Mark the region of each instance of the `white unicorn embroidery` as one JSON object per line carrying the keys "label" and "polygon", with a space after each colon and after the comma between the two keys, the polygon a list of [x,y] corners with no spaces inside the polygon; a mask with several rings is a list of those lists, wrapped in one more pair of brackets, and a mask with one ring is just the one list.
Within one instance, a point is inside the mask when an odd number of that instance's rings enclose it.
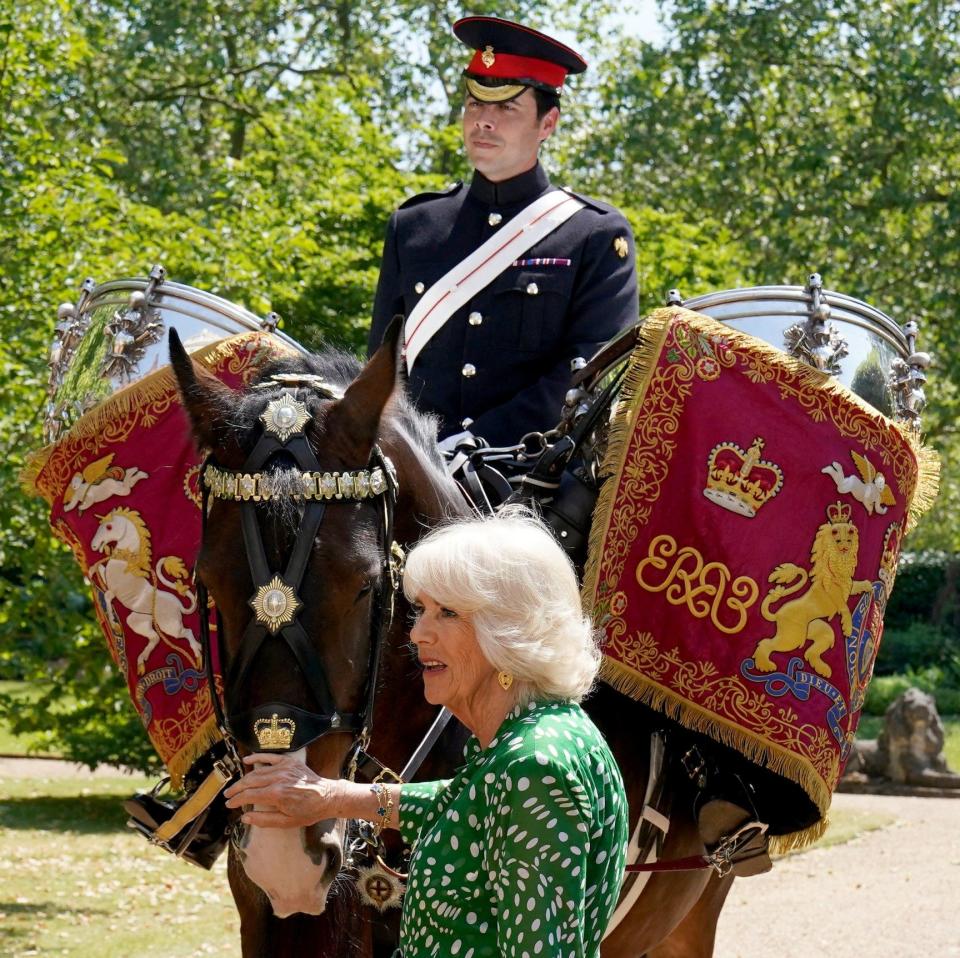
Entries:
{"label": "white unicorn embroidery", "polygon": [[[103,517],[90,545],[93,549],[106,553],[106,558],[97,561],[90,569],[90,576],[96,575],[103,581],[104,600],[108,605],[115,599],[128,610],[127,625],[133,632],[146,638],[149,642],[137,659],[138,674],[144,674],[147,660],[161,639],[172,648],[182,651],[173,640],[186,639],[197,667],[201,664],[201,648],[191,629],[184,626],[183,617],[197,610],[197,598],[186,584],[189,574],[182,560],[175,556],[162,557],[151,570],[150,532],[139,513],[120,506]],[[157,581],[178,595],[159,588]],[[187,598],[186,606],[178,596]]]}

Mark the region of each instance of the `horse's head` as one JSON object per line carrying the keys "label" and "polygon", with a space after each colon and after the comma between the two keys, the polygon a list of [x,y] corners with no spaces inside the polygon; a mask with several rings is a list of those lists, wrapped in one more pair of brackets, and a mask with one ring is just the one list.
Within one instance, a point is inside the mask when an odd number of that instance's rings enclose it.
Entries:
{"label": "horse's head", "polygon": [[[303,751],[310,767],[327,778],[342,775],[375,714],[381,715],[392,699],[376,683],[399,646],[388,635],[396,574],[391,565],[393,543],[419,536],[418,524],[443,516],[455,501],[419,419],[395,393],[398,325],[364,368],[339,353],[272,363],[246,393],[236,394],[192,362],[171,332],[171,360],[198,445],[210,451],[203,479],[210,502],[197,569],[219,612],[223,697],[229,729],[243,750]],[[320,913],[343,857],[343,823],[323,822],[294,836],[279,830],[252,829],[245,837],[244,866],[249,876],[269,894],[276,914]]]}

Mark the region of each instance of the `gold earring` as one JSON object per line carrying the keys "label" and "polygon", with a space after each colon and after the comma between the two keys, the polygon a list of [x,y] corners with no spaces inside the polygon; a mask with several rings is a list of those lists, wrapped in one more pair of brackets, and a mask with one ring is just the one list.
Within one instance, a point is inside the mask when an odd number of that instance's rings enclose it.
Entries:
{"label": "gold earring", "polygon": [[497,678],[501,688],[505,691],[509,690],[509,689],[513,683],[514,679],[513,675],[505,670],[501,670],[498,674]]}

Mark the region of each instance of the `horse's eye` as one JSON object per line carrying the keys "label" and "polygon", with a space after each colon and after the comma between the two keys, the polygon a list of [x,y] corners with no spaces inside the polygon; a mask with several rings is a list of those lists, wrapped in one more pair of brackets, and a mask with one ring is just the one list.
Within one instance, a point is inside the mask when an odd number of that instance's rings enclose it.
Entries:
{"label": "horse's eye", "polygon": [[365,596],[370,593],[373,587],[373,584],[371,580],[367,580],[361,587],[356,597],[355,601],[359,601]]}

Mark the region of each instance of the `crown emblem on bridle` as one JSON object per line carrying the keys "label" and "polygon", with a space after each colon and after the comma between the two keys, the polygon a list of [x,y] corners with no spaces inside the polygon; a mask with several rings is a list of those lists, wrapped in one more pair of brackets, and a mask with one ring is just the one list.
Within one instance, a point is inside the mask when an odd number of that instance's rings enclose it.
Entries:
{"label": "crown emblem on bridle", "polygon": [[721,442],[712,449],[708,459],[707,480],[702,494],[712,502],[732,512],[752,518],[764,504],[778,494],[783,484],[783,474],[779,466],[760,457],[765,441],[757,436],[747,451],[734,442]]}
{"label": "crown emblem on bridle", "polygon": [[287,718],[280,719],[276,712],[268,719],[259,719],[254,724],[253,730],[261,749],[290,749],[296,728],[296,724],[293,719]]}

